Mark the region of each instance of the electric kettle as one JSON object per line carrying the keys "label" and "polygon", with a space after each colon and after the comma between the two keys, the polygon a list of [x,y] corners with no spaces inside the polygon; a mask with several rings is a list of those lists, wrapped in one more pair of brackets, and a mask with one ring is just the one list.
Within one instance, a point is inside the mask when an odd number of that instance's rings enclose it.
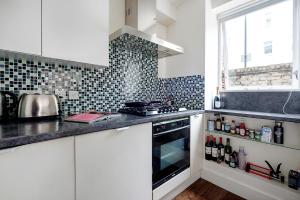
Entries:
{"label": "electric kettle", "polygon": [[[0,121],[4,121],[9,119],[10,113],[13,113],[17,106],[18,99],[16,95],[14,93],[6,91],[0,91]],[[10,96],[12,98],[13,102],[11,105],[9,105],[7,96]]]}

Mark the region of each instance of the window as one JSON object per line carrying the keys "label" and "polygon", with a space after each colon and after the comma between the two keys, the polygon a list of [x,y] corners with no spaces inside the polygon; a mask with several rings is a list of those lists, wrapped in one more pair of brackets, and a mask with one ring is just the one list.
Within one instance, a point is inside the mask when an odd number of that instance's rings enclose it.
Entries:
{"label": "window", "polygon": [[220,34],[220,67],[222,88],[226,90],[243,89],[241,90],[253,89],[257,90],[264,89],[291,89],[299,86],[298,82],[293,74],[299,66],[293,64],[295,59],[293,55],[295,48],[300,48],[299,45],[294,45],[295,37],[294,38],[295,25],[294,16],[296,9],[294,9],[295,4],[293,0],[275,1],[278,3],[272,4],[269,1],[263,0],[270,3],[266,5],[261,5],[251,6],[246,9],[241,9],[233,13],[219,16]]}

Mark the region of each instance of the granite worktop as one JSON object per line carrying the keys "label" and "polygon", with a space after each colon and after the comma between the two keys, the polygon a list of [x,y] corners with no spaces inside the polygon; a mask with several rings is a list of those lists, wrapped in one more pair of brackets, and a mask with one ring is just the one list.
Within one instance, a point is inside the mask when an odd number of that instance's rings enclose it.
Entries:
{"label": "granite worktop", "polygon": [[63,120],[46,120],[42,121],[20,122],[13,122],[0,124],[0,149],[3,149],[23,145],[45,141],[64,137],[80,135],[95,132],[112,129],[120,128],[144,123],[153,122],[157,122],[162,120],[166,120],[198,114],[204,113],[204,110],[190,110],[174,113],[157,115],[144,117],[126,114],[122,114],[118,117],[90,124],[70,122],[67,122]]}

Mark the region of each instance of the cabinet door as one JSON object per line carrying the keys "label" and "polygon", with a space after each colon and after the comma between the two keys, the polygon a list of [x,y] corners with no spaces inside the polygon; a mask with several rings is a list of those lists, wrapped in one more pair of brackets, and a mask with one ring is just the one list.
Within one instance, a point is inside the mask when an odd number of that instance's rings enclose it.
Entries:
{"label": "cabinet door", "polygon": [[76,199],[79,200],[132,200],[152,200],[152,125],[149,123],[120,129],[104,131],[86,135],[78,136],[75,138],[76,160]]}
{"label": "cabinet door", "polygon": [[109,8],[108,6],[109,0],[43,0],[42,11],[42,40],[43,44],[42,51],[43,56],[68,60],[108,66],[108,49],[109,43],[108,39],[109,35],[108,22],[109,24],[108,12]]}
{"label": "cabinet door", "polygon": [[202,163],[204,158],[203,155],[203,136],[204,138],[203,115],[201,114],[197,115],[195,115],[190,117],[191,123],[191,132],[190,141],[191,149],[190,147],[191,155],[191,176],[194,178],[199,178],[202,167]]}
{"label": "cabinet door", "polygon": [[27,145],[10,149],[2,150],[0,152],[0,199],[7,200],[75,200],[75,184],[74,155],[74,137],[70,138],[67,138]]}
{"label": "cabinet door", "polygon": [[0,37],[0,49],[27,53],[41,55],[41,0],[0,0],[0,22],[1,26]]}

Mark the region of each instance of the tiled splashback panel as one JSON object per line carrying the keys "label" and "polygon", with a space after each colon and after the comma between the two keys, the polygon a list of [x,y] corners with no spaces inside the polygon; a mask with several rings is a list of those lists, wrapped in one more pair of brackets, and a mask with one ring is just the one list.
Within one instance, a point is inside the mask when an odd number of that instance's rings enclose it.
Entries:
{"label": "tiled splashback panel", "polygon": [[204,109],[204,78],[199,75],[195,75],[197,76],[192,76],[173,78],[162,79],[161,81],[164,88],[164,93],[174,99],[175,106],[176,105],[180,107],[185,107],[189,109]]}
{"label": "tiled splashback panel", "polygon": [[[224,97],[225,105],[225,109],[241,110],[261,112],[274,113],[283,113],[283,107],[289,96],[290,92],[286,91],[278,92],[272,91],[274,92],[224,92],[220,94]],[[291,114],[300,114],[300,92],[294,91],[291,95],[289,102],[286,105],[285,112]]]}
{"label": "tiled splashback panel", "polygon": [[[0,58],[0,91],[11,91],[17,94],[22,90],[28,91],[39,90],[46,94],[54,94],[56,89],[62,89],[66,91],[79,91],[79,100],[70,100],[66,98],[62,100],[63,111],[67,115],[88,110],[117,111],[127,101],[150,100],[164,100],[167,96],[172,96],[178,106],[184,106],[191,109],[195,108],[200,109],[204,109],[204,78],[200,76],[183,77],[171,79],[159,79],[157,65],[158,59],[156,51],[157,46],[151,43],[125,34],[122,38],[115,40],[110,43],[110,67],[102,69],[95,69],[78,66],[68,65],[62,65],[56,62],[43,61],[40,59],[29,60],[9,58]],[[124,42],[128,39],[135,40],[134,46],[129,46]],[[148,51],[146,47],[150,46],[152,50]]]}

